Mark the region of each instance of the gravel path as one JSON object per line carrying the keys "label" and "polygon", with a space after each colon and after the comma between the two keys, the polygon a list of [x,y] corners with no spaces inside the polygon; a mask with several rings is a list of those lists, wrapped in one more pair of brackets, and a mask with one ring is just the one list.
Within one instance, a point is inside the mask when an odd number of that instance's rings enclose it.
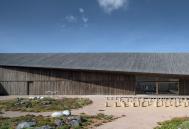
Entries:
{"label": "gravel path", "polygon": [[[70,96],[73,97],[87,97],[93,100],[93,104],[77,110],[72,110],[72,114],[79,114],[83,112],[90,115],[94,115],[98,113],[102,113],[116,116],[120,116],[125,115],[125,117],[120,118],[112,122],[104,124],[104,125],[98,127],[97,129],[145,129],[153,129],[156,125],[157,127],[157,122],[168,120],[174,117],[178,117],[189,116],[189,107],[187,108],[177,107],[179,108],[162,108],[148,107],[142,108],[138,107],[132,108],[131,107],[127,108],[118,107],[116,108],[110,107],[106,108],[104,105],[105,101],[105,96]],[[29,113],[19,112],[6,112],[3,116],[15,117],[16,116],[25,115]],[[35,115],[44,115],[46,116],[51,114],[51,112],[46,112],[44,113],[35,113]]]}

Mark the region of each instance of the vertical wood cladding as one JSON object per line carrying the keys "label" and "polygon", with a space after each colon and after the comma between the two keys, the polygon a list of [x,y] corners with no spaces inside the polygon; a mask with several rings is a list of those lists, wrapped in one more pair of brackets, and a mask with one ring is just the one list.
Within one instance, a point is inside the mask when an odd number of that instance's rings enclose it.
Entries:
{"label": "vertical wood cladding", "polygon": [[[135,80],[135,76],[133,75],[122,74],[118,73],[104,72],[75,71],[63,70],[48,69],[32,68],[10,67],[0,67],[0,94],[3,95],[26,95],[28,90],[30,94],[34,95],[38,95],[47,94],[48,91],[53,91],[58,93],[56,94],[65,95],[83,95],[102,94],[106,95],[111,94],[111,95],[116,94],[114,95],[127,94],[134,94]],[[28,88],[28,84],[29,86],[29,90]]]}
{"label": "vertical wood cladding", "polygon": [[189,79],[188,78],[186,79],[182,79],[180,80],[180,84],[179,91],[181,95],[189,95]]}

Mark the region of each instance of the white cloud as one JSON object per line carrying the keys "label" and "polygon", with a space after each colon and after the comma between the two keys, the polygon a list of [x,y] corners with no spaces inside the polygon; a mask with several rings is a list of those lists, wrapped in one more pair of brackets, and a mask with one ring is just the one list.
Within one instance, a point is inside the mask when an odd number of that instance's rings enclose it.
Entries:
{"label": "white cloud", "polygon": [[89,26],[88,24],[89,20],[89,19],[85,14],[85,10],[83,8],[79,8],[79,13],[81,14],[75,15],[66,15],[62,20],[63,23],[62,23],[61,27],[62,29],[74,26],[75,27],[83,27],[85,28]]}
{"label": "white cloud", "polygon": [[82,21],[85,23],[87,23],[89,19],[86,17],[82,17]]}
{"label": "white cloud", "polygon": [[105,12],[110,14],[111,12],[119,9],[124,7],[128,4],[128,0],[98,0],[98,2],[101,8],[102,7],[103,8]]}
{"label": "white cloud", "polygon": [[75,16],[71,15],[67,16],[66,15],[65,20],[68,22],[73,23],[77,22],[77,18]]}
{"label": "white cloud", "polygon": [[85,11],[83,8],[79,8],[79,12],[82,13],[86,12]]}

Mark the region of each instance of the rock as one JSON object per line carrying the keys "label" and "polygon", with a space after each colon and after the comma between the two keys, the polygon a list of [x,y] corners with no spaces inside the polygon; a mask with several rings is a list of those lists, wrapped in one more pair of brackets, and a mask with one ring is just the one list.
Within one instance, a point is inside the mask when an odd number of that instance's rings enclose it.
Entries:
{"label": "rock", "polygon": [[55,112],[51,114],[51,117],[59,117],[63,116],[63,112]]}
{"label": "rock", "polygon": [[33,97],[33,100],[37,100],[38,99],[35,95],[35,97]]}
{"label": "rock", "polygon": [[81,117],[79,116],[70,116],[68,117],[67,118],[68,122],[69,120],[69,124],[72,125],[70,126],[74,128],[80,125],[81,123]]}
{"label": "rock", "polygon": [[41,103],[44,105],[48,105],[51,104],[51,101],[42,101]]}
{"label": "rock", "polygon": [[71,113],[69,110],[65,110],[61,112],[55,112],[51,114],[51,117],[60,117],[64,115],[64,116],[68,116],[72,114]]}
{"label": "rock", "polygon": [[41,126],[40,129],[53,129],[51,126],[47,125],[43,126]]}
{"label": "rock", "polygon": [[34,96],[30,96],[29,99],[34,99],[35,97]]}
{"label": "rock", "polygon": [[65,110],[62,112],[64,116],[68,116],[72,114],[71,113],[69,110]]}
{"label": "rock", "polygon": [[80,123],[76,120],[71,120],[70,123],[71,127],[76,128],[74,127],[78,127]]}
{"label": "rock", "polygon": [[36,124],[36,122],[34,121],[32,122],[27,122],[31,125],[29,126],[35,126]]}
{"label": "rock", "polygon": [[71,116],[67,118],[69,121],[73,120],[77,120],[80,124],[82,121],[80,116]]}
{"label": "rock", "polygon": [[42,96],[37,96],[36,99],[44,99],[44,97]]}
{"label": "rock", "polygon": [[19,97],[17,97],[16,100],[19,101],[23,100],[23,98]]}
{"label": "rock", "polygon": [[44,97],[42,96],[30,96],[29,99],[34,99],[35,100],[40,99],[44,99]]}
{"label": "rock", "polygon": [[40,99],[40,96],[35,97],[38,99]]}
{"label": "rock", "polygon": [[36,122],[22,122],[18,124],[16,128],[17,129],[19,129],[28,128],[36,125]]}
{"label": "rock", "polygon": [[63,121],[59,119],[57,119],[54,121],[55,125],[59,127],[63,125]]}
{"label": "rock", "polygon": [[29,123],[28,125],[28,122],[21,122],[23,123],[19,123],[16,128],[16,129],[20,129],[27,128],[31,127]]}
{"label": "rock", "polygon": [[40,99],[44,99],[43,95],[42,97],[41,95]]}

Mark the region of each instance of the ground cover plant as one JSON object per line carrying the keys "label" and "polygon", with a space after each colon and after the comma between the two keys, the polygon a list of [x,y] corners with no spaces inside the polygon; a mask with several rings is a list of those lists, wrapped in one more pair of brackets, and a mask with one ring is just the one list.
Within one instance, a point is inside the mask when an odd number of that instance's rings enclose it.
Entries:
{"label": "ground cover plant", "polygon": [[[69,122],[70,117],[79,117],[77,116],[73,116],[65,117],[65,116],[58,118],[47,117],[41,116],[28,115],[24,116],[16,117],[12,118],[4,117],[0,117],[0,129],[15,129],[18,125],[19,123],[24,121],[29,122],[33,121],[37,123],[36,124],[28,129],[33,129],[37,127],[40,128],[40,127],[45,125],[50,127],[54,129],[88,129],[96,127],[101,125],[104,123],[110,122],[118,118],[116,118],[110,115],[99,114],[91,116],[84,114],[83,114],[79,115],[79,116],[81,120],[81,123],[77,126],[76,127],[72,127],[72,126]],[[64,123],[60,126],[56,126],[58,125],[54,122],[58,119],[60,120]]]}
{"label": "ground cover plant", "polygon": [[33,98],[35,99],[23,98],[18,98],[16,99],[8,100],[4,100],[0,101],[0,110],[11,111],[17,111],[34,112],[38,112],[55,111],[59,111],[69,109],[69,110],[72,109],[82,108],[84,106],[91,104],[92,102],[90,99],[86,98],[65,98],[61,99],[45,98],[41,99]]}
{"label": "ground cover plant", "polygon": [[189,129],[189,117],[179,117],[181,118],[177,117],[179,118],[173,118],[173,119],[162,122],[157,123],[160,125],[157,127],[153,129]]}

